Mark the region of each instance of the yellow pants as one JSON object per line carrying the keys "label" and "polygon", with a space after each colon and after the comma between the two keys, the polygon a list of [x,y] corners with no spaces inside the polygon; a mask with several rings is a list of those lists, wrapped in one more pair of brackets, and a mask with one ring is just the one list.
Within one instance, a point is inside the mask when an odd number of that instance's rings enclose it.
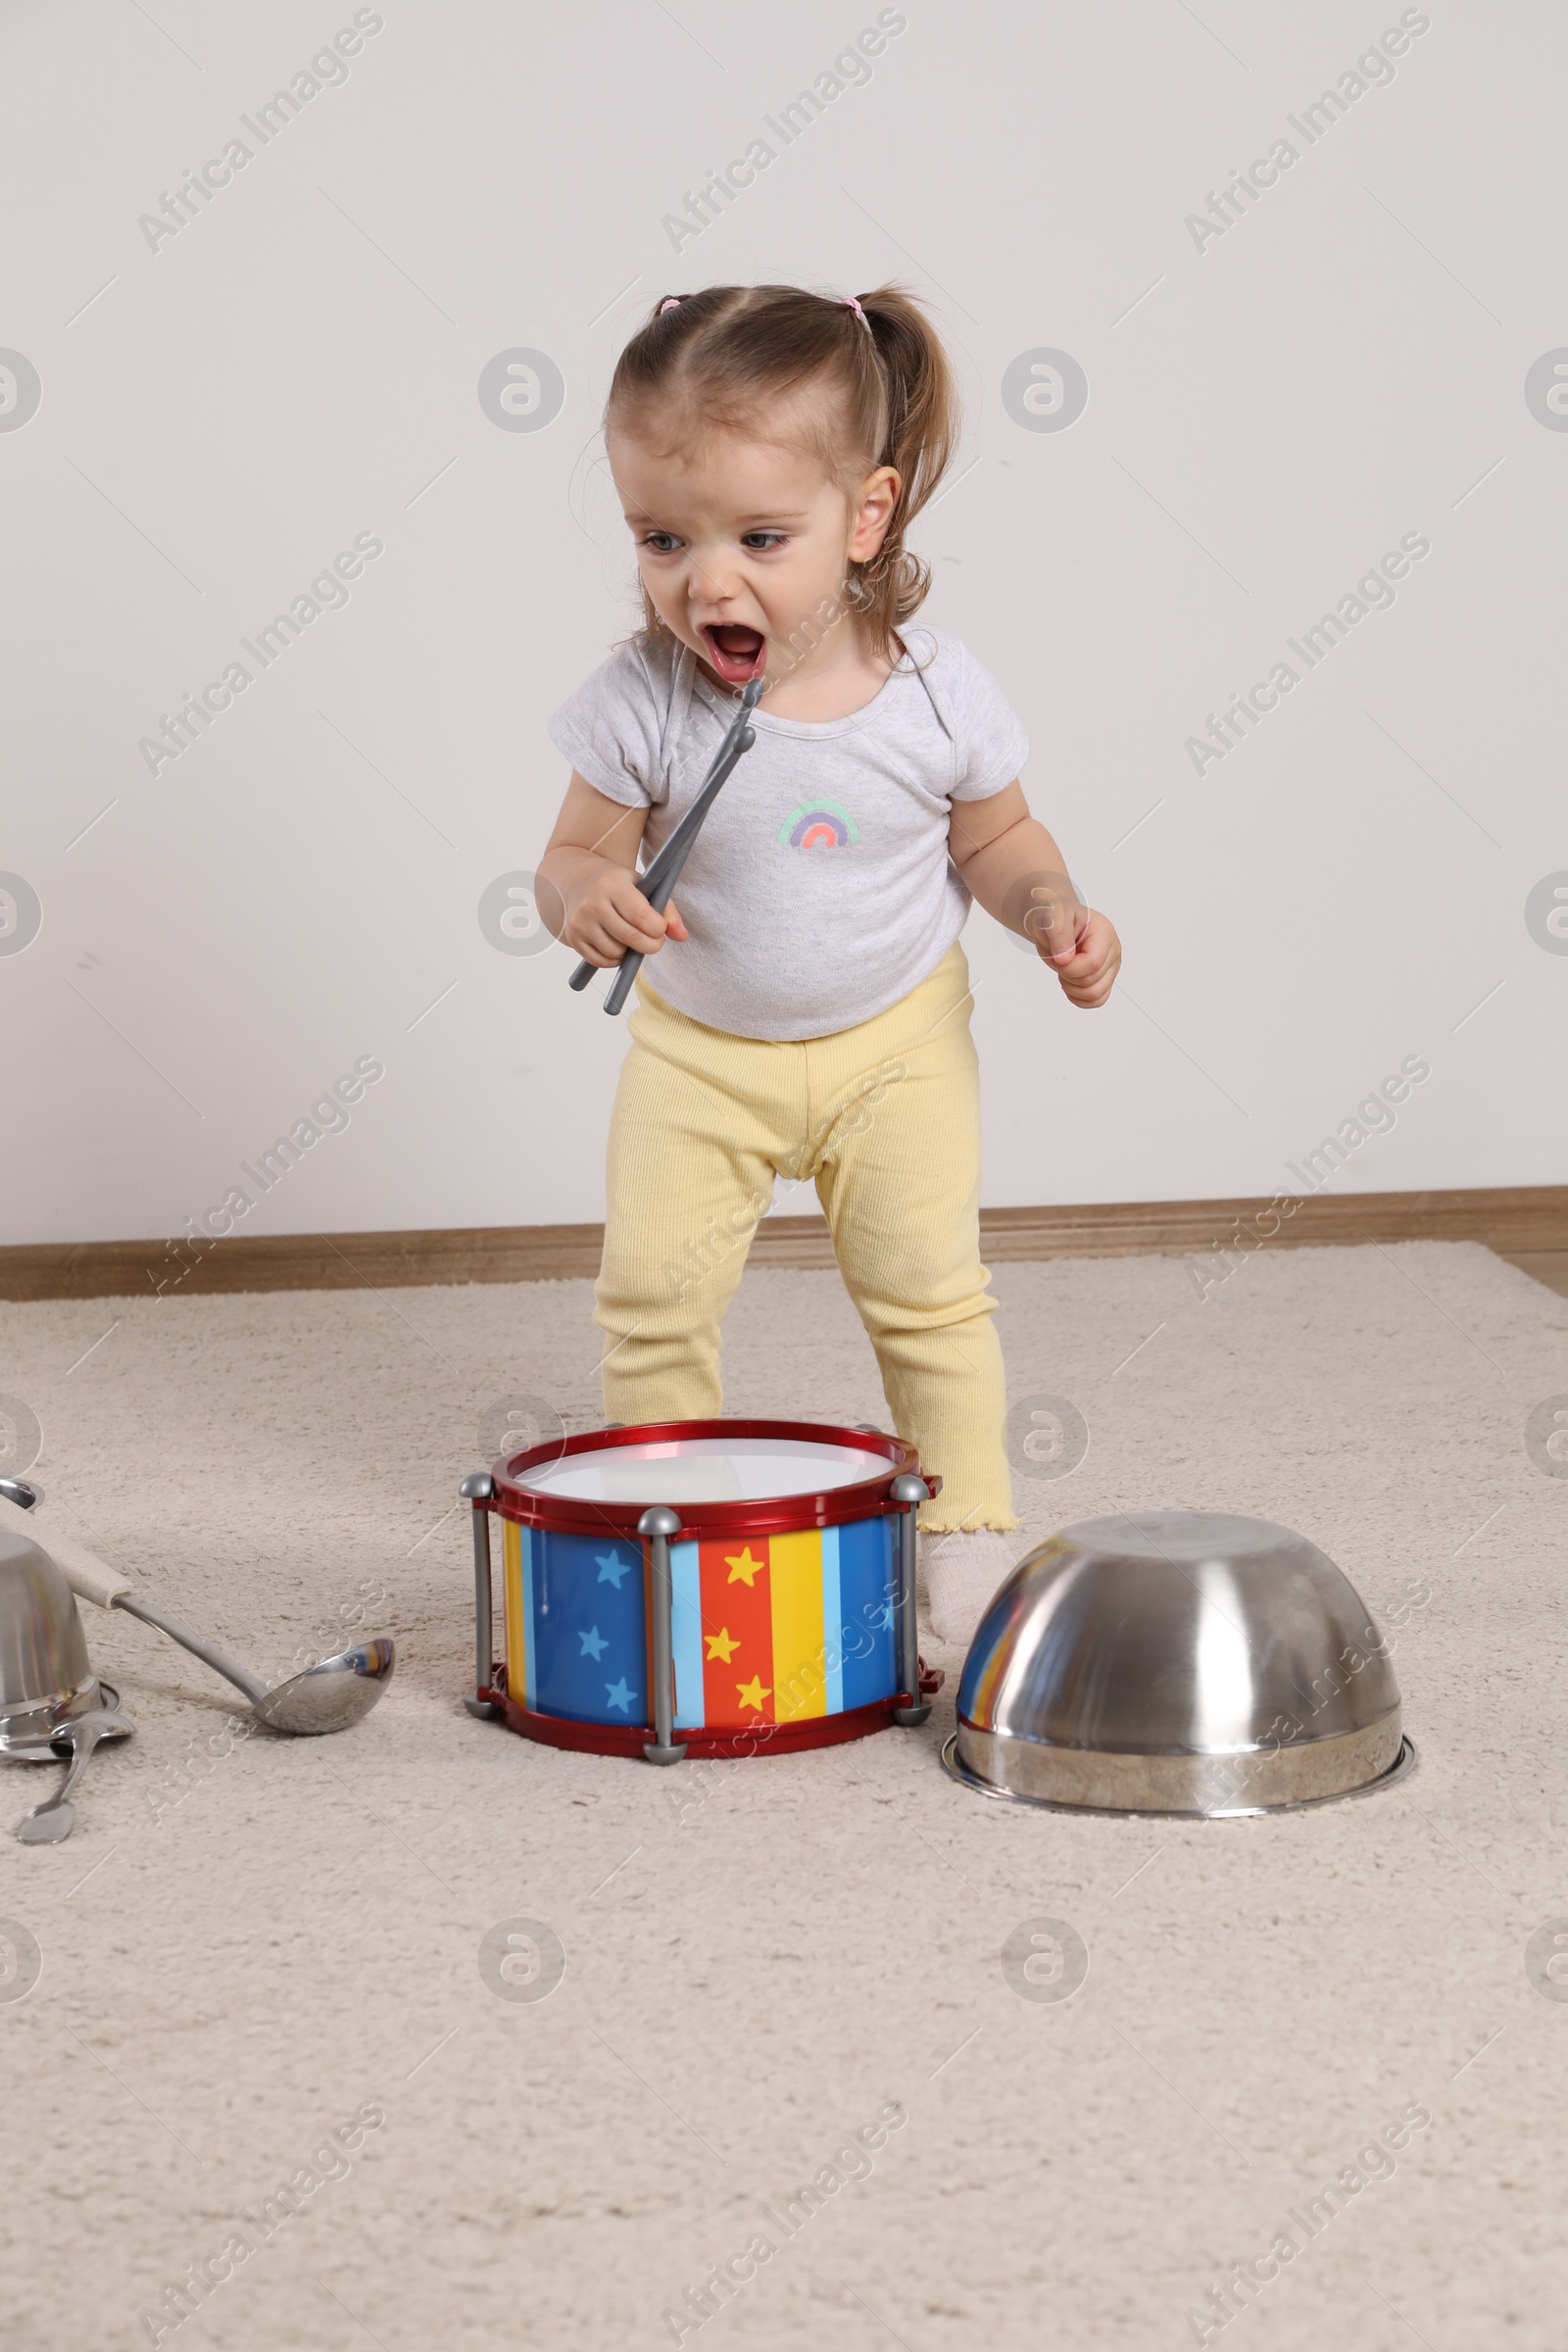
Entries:
{"label": "yellow pants", "polygon": [[[926,1531],[1017,1527],[1004,1444],[1004,1380],[987,1270],[979,1260],[979,1101],[967,959],[956,942],[930,976],[889,1010],[837,1034],[801,1042],[757,1041],[712,1029],[676,1010],[640,975],[608,1145],[608,1224],[594,1318],[606,1336],[602,1385],[606,1419],[627,1423],[719,1415],[719,1326],[739,1281],[753,1233],[772,1200],[775,1179],[813,1180],[847,1287],[873,1345],[895,1429],[943,1479],[941,1494],[919,1513]],[[812,1398],[794,1400],[802,1418],[812,1418]]]}

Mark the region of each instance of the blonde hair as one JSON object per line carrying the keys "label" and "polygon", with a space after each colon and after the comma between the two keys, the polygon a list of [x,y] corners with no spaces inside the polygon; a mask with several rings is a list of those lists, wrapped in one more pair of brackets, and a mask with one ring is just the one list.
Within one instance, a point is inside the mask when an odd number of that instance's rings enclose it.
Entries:
{"label": "blonde hair", "polygon": [[[898,496],[877,555],[851,566],[846,595],[876,658],[892,659],[898,627],[916,611],[929,591],[931,570],[904,545],[906,528],[931,497],[952,458],[960,423],[956,386],[943,345],[920,304],[891,282],[849,303],[786,285],[717,286],[661,302],[619,356],[608,398],[604,423],[648,437],[656,426],[672,439],[690,418],[731,430],[755,423],[758,416],[808,387],[826,398],[803,403],[784,430],[805,440],[848,496],[875,466],[891,466],[901,478]],[[645,628],[651,632],[662,624],[644,591]]]}

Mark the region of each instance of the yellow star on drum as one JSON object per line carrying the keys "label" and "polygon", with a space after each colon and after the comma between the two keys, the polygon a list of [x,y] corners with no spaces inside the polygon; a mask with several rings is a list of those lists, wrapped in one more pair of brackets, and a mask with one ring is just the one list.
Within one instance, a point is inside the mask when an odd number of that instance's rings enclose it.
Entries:
{"label": "yellow star on drum", "polygon": [[715,1635],[704,1637],[708,1643],[708,1656],[710,1661],[719,1659],[727,1665],[740,1645],[737,1640],[730,1637],[726,1628]]}
{"label": "yellow star on drum", "polygon": [[760,1677],[755,1676],[749,1684],[737,1687],[738,1701],[742,1707],[750,1707],[760,1712],[763,1699],[772,1693],[770,1689],[760,1685]]}
{"label": "yellow star on drum", "polygon": [[726,1564],[730,1570],[728,1582],[732,1584],[741,1580],[750,1589],[754,1588],[756,1576],[765,1568],[766,1563],[753,1559],[748,1543],[741,1555],[725,1555]]}

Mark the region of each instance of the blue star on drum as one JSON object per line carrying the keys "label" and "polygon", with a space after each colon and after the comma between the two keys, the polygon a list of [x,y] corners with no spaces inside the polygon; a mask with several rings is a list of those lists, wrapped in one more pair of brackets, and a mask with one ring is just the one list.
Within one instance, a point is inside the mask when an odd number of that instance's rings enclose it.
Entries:
{"label": "blue star on drum", "polygon": [[509,1651],[523,1664],[521,1698],[528,1705],[579,1721],[642,1720],[648,1674],[645,1586],[640,1544],[598,1538],[508,1529]]}

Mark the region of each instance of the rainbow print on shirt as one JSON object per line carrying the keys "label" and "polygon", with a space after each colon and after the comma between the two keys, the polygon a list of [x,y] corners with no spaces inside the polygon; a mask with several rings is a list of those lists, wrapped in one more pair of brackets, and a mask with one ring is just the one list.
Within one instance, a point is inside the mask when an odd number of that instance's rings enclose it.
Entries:
{"label": "rainbow print on shirt", "polygon": [[785,846],[808,849],[855,846],[859,838],[854,819],[840,805],[825,800],[801,805],[785,822],[777,838]]}

